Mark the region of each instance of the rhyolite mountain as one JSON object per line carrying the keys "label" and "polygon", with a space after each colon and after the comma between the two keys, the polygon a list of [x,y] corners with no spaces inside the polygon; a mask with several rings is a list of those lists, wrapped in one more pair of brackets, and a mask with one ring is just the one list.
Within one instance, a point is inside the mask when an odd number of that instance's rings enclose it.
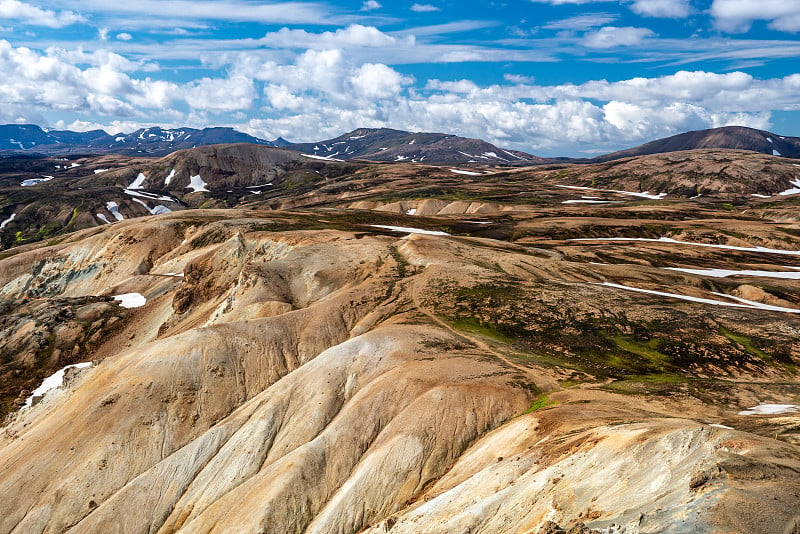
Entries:
{"label": "rhyolite mountain", "polygon": [[332,139],[310,143],[291,143],[284,147],[319,157],[341,159],[361,159],[386,162],[404,162],[438,164],[528,165],[543,162],[542,158],[518,151],[501,149],[486,141],[439,133],[410,132],[385,128],[360,128]]}
{"label": "rhyolite mountain", "polygon": [[710,148],[744,150],[791,158],[800,158],[800,138],[781,136],[768,131],[739,126],[728,126],[717,128],[686,132],[669,137],[652,141],[639,146],[593,158],[585,161],[598,162],[620,159],[635,156]]}
{"label": "rhyolite mountain", "polygon": [[225,143],[247,143],[271,146],[271,142],[237,131],[231,128],[218,127],[199,129],[188,128],[166,129],[158,127],[144,128],[131,133],[108,134],[102,130],[83,132],[75,132],[67,130],[45,130],[36,125],[22,125],[8,124],[0,126],[0,154],[17,155],[24,153],[33,153],[45,155],[96,154],[110,153],[137,156],[163,156],[178,150],[200,146]]}

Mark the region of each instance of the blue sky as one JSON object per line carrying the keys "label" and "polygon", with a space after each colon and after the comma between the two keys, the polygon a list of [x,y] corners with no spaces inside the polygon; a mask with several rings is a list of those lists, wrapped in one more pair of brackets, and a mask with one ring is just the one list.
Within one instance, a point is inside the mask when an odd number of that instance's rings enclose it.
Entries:
{"label": "blue sky", "polygon": [[687,130],[741,124],[800,137],[800,0],[603,0],[429,1],[269,2],[245,0],[121,0],[0,0],[0,122],[31,122],[55,128],[131,131],[143,126],[232,126],[260,137],[308,141],[331,137],[361,126],[454,133],[541,155],[589,155],[623,148]]}

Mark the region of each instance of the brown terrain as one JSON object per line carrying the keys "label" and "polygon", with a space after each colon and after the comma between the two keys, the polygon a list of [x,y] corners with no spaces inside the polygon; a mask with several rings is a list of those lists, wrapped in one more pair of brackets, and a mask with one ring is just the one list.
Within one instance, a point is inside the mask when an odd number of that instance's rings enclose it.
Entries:
{"label": "brown terrain", "polygon": [[[592,165],[448,167],[315,160],[275,148],[228,146],[195,148],[160,159],[86,158],[54,180],[22,188],[13,168],[3,176],[0,221],[17,214],[4,228],[0,272],[0,378],[6,418],[0,437],[0,532],[507,533],[800,532],[800,227],[795,186],[800,170],[791,160],[748,152],[711,149],[639,157]],[[145,217],[130,196],[124,192],[141,172],[145,178],[137,192],[173,198],[171,213]],[[66,370],[63,385],[29,400],[31,392],[57,370],[82,361],[92,366]],[[114,201],[125,219],[104,224],[94,215]],[[135,293],[147,300],[139,307],[124,308],[113,297]],[[209,191],[186,188],[199,175]]]}

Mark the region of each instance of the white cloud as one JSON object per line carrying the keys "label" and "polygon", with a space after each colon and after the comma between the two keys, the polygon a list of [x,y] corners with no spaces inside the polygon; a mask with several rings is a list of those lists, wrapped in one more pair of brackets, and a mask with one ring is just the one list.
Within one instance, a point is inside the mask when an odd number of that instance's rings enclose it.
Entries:
{"label": "white cloud", "polygon": [[56,28],[60,28],[82,22],[86,22],[86,18],[71,11],[62,11],[58,12],[50,10],[46,10],[17,0],[0,0],[0,18],[7,19],[16,20],[23,24]]}
{"label": "white cloud", "polygon": [[632,5],[631,10],[640,15],[648,17],[675,18],[684,18],[689,16],[692,10],[689,0],[634,0]]}
{"label": "white cloud", "polygon": [[536,81],[534,77],[516,74],[506,73],[504,76],[504,80],[515,84],[532,84]]}
{"label": "white cloud", "polygon": [[255,97],[255,91],[252,79],[241,76],[236,76],[226,79],[204,78],[190,84],[186,91],[185,100],[192,108],[203,111],[222,112],[229,112],[251,108]]}
{"label": "white cloud", "polygon": [[378,9],[382,7],[380,3],[375,0],[367,0],[363,2],[361,9],[362,11],[366,11]]}
{"label": "white cloud", "polygon": [[[398,45],[399,39],[382,32],[374,27],[354,24],[332,32],[312,33],[302,29],[281,28],[278,32],[267,33],[264,37],[258,40],[259,44],[283,48],[323,49],[338,48],[387,47]],[[413,41],[406,38],[407,42],[413,43]]]}
{"label": "white cloud", "polygon": [[274,84],[267,84],[264,90],[265,96],[271,108],[277,110],[282,110],[297,111],[303,108],[305,100],[301,97],[294,94],[285,86]]}
{"label": "white cloud", "polygon": [[594,3],[609,3],[613,1],[617,1],[621,4],[630,5],[630,9],[641,16],[650,17],[675,18],[685,18],[692,12],[690,0],[531,0],[532,2],[545,3],[552,5],[578,5]]}
{"label": "white cloud", "polygon": [[416,3],[411,6],[410,10],[417,12],[436,12],[442,10],[438,7],[430,4],[422,4]]}
{"label": "white cloud", "polygon": [[186,28],[188,21],[196,20],[250,22],[284,24],[331,23],[333,14],[326,3],[293,1],[279,2],[254,2],[247,0],[151,0],[124,1],[92,0],[58,0],[59,5],[70,6],[96,17],[120,17],[113,22],[119,23],[116,27],[125,27],[125,20],[141,18],[151,22],[151,27],[164,27],[165,24],[175,26],[177,21],[184,21],[180,25]]}
{"label": "white cloud", "polygon": [[129,33],[123,32],[116,35],[116,39],[118,40],[125,41],[129,41],[133,39],[132,35]]}
{"label": "white cloud", "polygon": [[715,25],[722,30],[730,32],[747,32],[754,21],[768,21],[770,27],[779,31],[792,32],[800,32],[800,3],[794,0],[714,0],[710,12],[715,21]]}
{"label": "white cloud", "polygon": [[587,34],[583,38],[584,45],[591,48],[610,48],[620,46],[632,46],[637,45],[647,38],[655,35],[652,30],[645,28],[608,26]]}
{"label": "white cloud", "polygon": [[380,99],[389,97],[400,94],[402,87],[412,81],[403,76],[393,69],[383,64],[365,64],[358,68],[356,72],[349,78],[350,85],[356,89],[357,94],[363,97]]}

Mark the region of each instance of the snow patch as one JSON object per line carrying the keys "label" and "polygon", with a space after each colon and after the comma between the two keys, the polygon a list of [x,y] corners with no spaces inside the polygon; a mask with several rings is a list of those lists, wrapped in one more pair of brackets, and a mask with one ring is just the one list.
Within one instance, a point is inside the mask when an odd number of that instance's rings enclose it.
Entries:
{"label": "snow patch", "polygon": [[671,293],[644,289],[607,282],[600,284],[601,285],[614,288],[666,297],[695,302],[737,308],[752,308],[751,306],[716,300]]}
{"label": "snow patch", "polygon": [[85,362],[66,366],[56,372],[45,379],[39,387],[35,389],[25,401],[23,409],[31,407],[35,397],[42,397],[48,392],[62,386],[65,373],[67,369],[74,368],[78,369],[90,367],[92,366],[92,362]]}
{"label": "snow patch", "polygon": [[755,197],[765,199],[771,198],[772,197],[768,195],[756,194],[751,194],[752,197]]}
{"label": "snow patch", "polygon": [[763,403],[748,409],[738,412],[738,415],[774,415],[797,412],[800,408],[800,406],[789,404],[775,404]]}
{"label": "snow patch", "polygon": [[92,172],[94,172],[94,174],[98,174],[103,173],[109,171],[109,169],[105,168],[101,168],[103,169],[96,169]]}
{"label": "snow patch", "polygon": [[800,309],[787,308],[778,306],[770,305],[759,302],[746,299],[722,293],[712,292],[714,295],[726,297],[737,301],[746,305],[751,308],[772,311],[776,311],[790,313],[800,313]]}
{"label": "snow patch", "polygon": [[775,142],[771,139],[773,138],[767,137],[766,137],[766,139],[769,143],[773,143]]}
{"label": "snow patch", "polygon": [[344,160],[338,159],[336,159],[331,156],[321,156],[309,154],[306,154],[302,153],[301,156],[302,156],[313,159],[331,161],[335,161],[340,162]]}
{"label": "snow patch", "polygon": [[647,199],[658,200],[665,198],[667,193],[650,194],[648,191],[640,192],[634,192],[618,190],[609,190],[587,187],[578,186],[556,185],[556,187],[571,189],[594,191],[613,193]]}
{"label": "snow patch", "polygon": [[788,255],[800,255],[800,251],[773,249],[759,246],[755,247],[743,247],[727,245],[690,242],[679,241],[671,238],[663,237],[658,239],[648,238],[633,238],[618,237],[614,238],[581,238],[571,239],[568,241],[618,241],[622,242],[631,241],[678,244],[721,249],[761,253],[770,253]]}
{"label": "snow patch", "polygon": [[504,153],[510,156],[520,160],[525,159],[523,158],[505,150],[502,150]]}
{"label": "snow patch", "polygon": [[48,175],[43,175],[43,178],[29,179],[24,180],[19,184],[24,187],[33,186],[43,182],[47,182],[55,178]]}
{"label": "snow patch", "polygon": [[194,193],[201,192],[210,192],[206,188],[207,183],[203,181],[203,180],[199,174],[190,177],[190,184],[186,188],[192,189]]}
{"label": "snow patch", "polygon": [[784,196],[792,195],[800,193],[800,179],[795,180],[790,180],[790,184],[795,187],[791,188],[777,194]]}
{"label": "snow patch", "polygon": [[132,200],[138,203],[144,207],[151,215],[159,215],[173,212],[170,209],[162,205],[158,205],[154,208],[150,208],[145,202],[137,198],[133,198]]}
{"label": "snow patch", "polygon": [[98,219],[99,219],[106,224],[111,224],[111,220],[110,222],[105,215],[100,213],[97,213],[96,215]]}
{"label": "snow patch", "polygon": [[129,189],[125,189],[124,193],[131,196],[145,198],[150,200],[163,201],[177,203],[178,201],[168,196],[159,195],[154,193],[150,193],[145,191],[133,191]]}
{"label": "snow patch", "polygon": [[445,232],[420,229],[408,227],[401,227],[385,225],[370,225],[373,227],[384,229],[412,234],[423,234],[428,235],[447,236],[451,234]]}
{"label": "snow patch", "polygon": [[401,161],[408,160],[409,158],[405,156],[399,155],[397,155],[395,161]]}
{"label": "snow patch", "polygon": [[567,200],[562,202],[562,204],[576,204],[580,203],[585,204],[599,204],[614,203],[614,201],[593,200],[581,199],[576,200]]}
{"label": "snow patch", "polygon": [[108,211],[114,216],[116,220],[120,221],[124,220],[124,216],[119,212],[119,207],[117,203],[109,200],[106,204]]}
{"label": "snow patch", "polygon": [[165,180],[164,184],[169,186],[172,179],[175,176],[176,172],[174,168],[172,169],[171,169]]}
{"label": "snow patch", "polygon": [[8,224],[14,220],[17,214],[12,212],[11,216],[1,222],[0,223],[0,229],[4,229],[6,226]]}
{"label": "snow patch", "polygon": [[416,139],[413,139],[407,144],[412,145],[415,143]]}
{"label": "snow patch", "polygon": [[144,181],[148,178],[142,173],[139,173],[136,179],[128,187],[128,189],[144,189],[143,185]]}
{"label": "snow patch", "polygon": [[113,297],[114,300],[119,301],[121,307],[126,308],[137,308],[141,307],[145,305],[147,300],[144,296],[139,293],[128,293],[114,296]]}
{"label": "snow patch", "polygon": [[475,176],[480,176],[483,174],[479,172],[478,172],[462,170],[458,169],[451,169],[453,168],[449,169],[452,173],[464,175]]}
{"label": "snow patch", "polygon": [[678,271],[696,275],[713,277],[718,278],[724,278],[730,276],[752,276],[770,278],[800,280],[800,271],[787,271],[783,272],[777,271],[745,270],[708,269],[674,268],[666,268],[669,270]]}
{"label": "snow patch", "polygon": [[782,154],[777,150],[773,149],[772,154],[774,156],[782,156]]}
{"label": "snow patch", "polygon": [[408,209],[406,212],[407,215],[412,215],[412,216],[416,214],[416,208],[410,208],[412,209]]}

